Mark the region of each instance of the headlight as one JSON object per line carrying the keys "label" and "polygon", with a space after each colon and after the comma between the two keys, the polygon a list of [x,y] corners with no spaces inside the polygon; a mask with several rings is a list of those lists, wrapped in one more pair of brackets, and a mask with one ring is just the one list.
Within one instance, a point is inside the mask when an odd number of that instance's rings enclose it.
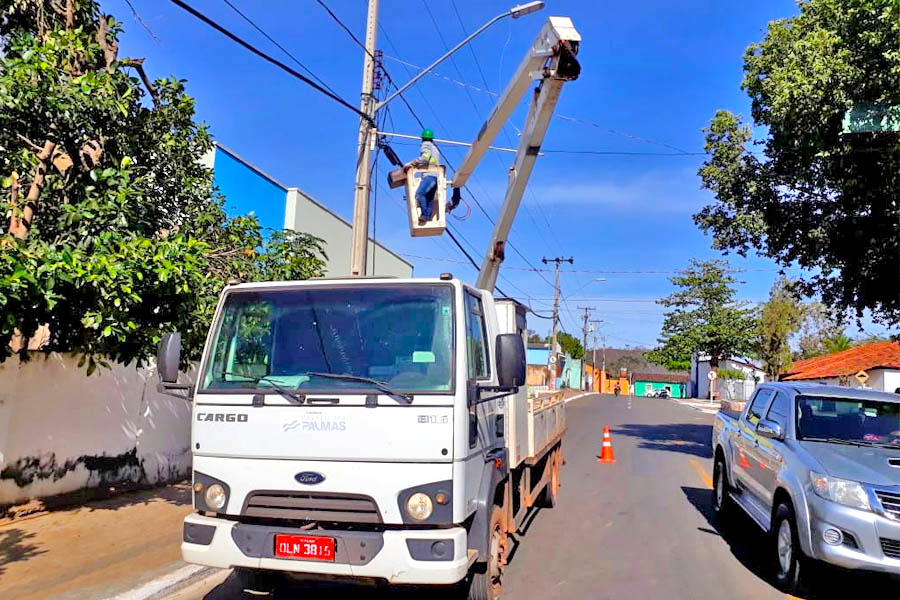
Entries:
{"label": "headlight", "polygon": [[427,494],[419,492],[411,495],[407,502],[407,513],[415,520],[423,521],[427,519],[431,516],[433,509],[433,504],[431,499]]}
{"label": "headlight", "polygon": [[820,497],[843,505],[864,510],[871,510],[868,494],[858,482],[846,480],[810,471],[810,478],[813,489]]}
{"label": "headlight", "polygon": [[218,511],[225,507],[227,499],[225,490],[220,484],[212,484],[207,489],[205,493],[205,500],[208,507],[213,510]]}

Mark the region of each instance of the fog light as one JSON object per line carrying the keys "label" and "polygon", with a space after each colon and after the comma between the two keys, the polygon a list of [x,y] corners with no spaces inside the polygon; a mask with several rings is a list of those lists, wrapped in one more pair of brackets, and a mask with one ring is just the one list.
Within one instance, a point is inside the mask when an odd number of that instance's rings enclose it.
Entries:
{"label": "fog light", "polygon": [[203,488],[203,484],[199,482],[194,482],[193,487],[194,492],[199,493],[201,492]]}
{"label": "fog light", "polygon": [[449,497],[443,492],[438,492],[435,497],[435,500],[438,504],[443,505],[447,504],[449,500]]}
{"label": "fog light", "polygon": [[426,494],[421,492],[412,494],[407,501],[407,512],[413,519],[421,521],[428,519],[431,515],[433,510],[433,506],[431,498]]}
{"label": "fog light", "polygon": [[213,484],[207,488],[205,495],[205,500],[208,507],[214,511],[218,511],[225,507],[226,501],[227,500],[224,488],[218,484]]}
{"label": "fog light", "polygon": [[445,541],[436,541],[431,547],[433,557],[438,558],[443,558],[447,556],[449,550],[448,545]]}
{"label": "fog light", "polygon": [[843,540],[843,535],[838,529],[829,528],[824,530],[822,535],[823,539],[827,544],[832,545],[840,545]]}

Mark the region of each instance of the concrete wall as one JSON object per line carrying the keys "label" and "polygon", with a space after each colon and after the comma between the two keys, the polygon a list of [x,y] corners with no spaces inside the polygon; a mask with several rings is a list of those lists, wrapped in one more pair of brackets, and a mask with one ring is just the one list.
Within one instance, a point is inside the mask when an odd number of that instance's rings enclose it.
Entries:
{"label": "concrete wall", "polygon": [[862,388],[893,393],[898,388],[900,388],[900,370],[890,369],[872,369],[865,372],[870,376],[864,385],[860,384],[853,375],[845,378],[826,378],[803,380],[799,381],[806,382],[815,382],[824,383],[830,385],[845,385],[852,388]]}
{"label": "concrete wall", "polygon": [[77,366],[79,358],[73,355],[33,353],[30,362],[21,363],[17,357],[0,364],[0,505],[123,481],[147,484],[163,483],[189,475],[191,461],[190,442],[191,406],[187,401],[156,393],[156,370],[112,364],[112,371],[100,368],[88,378],[85,369]]}
{"label": "concrete wall", "polygon": [[[716,389],[722,399],[745,400],[752,394],[758,382],[764,381],[765,375],[763,371],[743,363],[730,360],[724,360],[719,362],[719,368],[742,371],[745,375],[745,380],[727,382],[721,378],[717,380]],[[711,369],[708,360],[700,360],[692,359],[688,390],[695,398],[708,399],[710,388],[708,374]]]}

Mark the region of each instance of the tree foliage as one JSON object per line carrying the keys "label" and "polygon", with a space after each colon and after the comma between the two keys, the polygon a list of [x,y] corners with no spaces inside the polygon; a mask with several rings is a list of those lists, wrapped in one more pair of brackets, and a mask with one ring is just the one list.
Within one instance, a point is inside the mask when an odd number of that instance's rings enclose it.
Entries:
{"label": "tree foliage", "polygon": [[692,355],[696,353],[709,356],[711,364],[715,369],[719,361],[734,356],[746,356],[755,349],[756,323],[754,311],[734,299],[736,279],[731,275],[728,263],[720,260],[700,261],[693,259],[689,267],[669,280],[680,289],[669,296],[658,301],[660,305],[673,309],[665,313],[658,347],[646,353],[648,359],[671,370],[685,370],[689,368]]}
{"label": "tree foliage", "polygon": [[161,334],[175,328],[183,333],[187,360],[198,355],[219,290],[230,280],[297,279],[322,273],[322,241],[289,231],[265,235],[254,215],[227,218],[222,199],[213,192],[211,172],[198,161],[213,145],[206,127],[194,122],[194,101],[185,93],[184,82],[173,78],[151,81],[144,72],[143,59],[119,57],[117,40],[122,25],[100,11],[95,0],[7,0],[0,5],[0,174],[3,185],[0,207],[0,361],[8,356],[13,337],[28,339],[40,328],[50,333],[45,349],[82,352],[89,360],[89,372],[103,356],[124,362],[150,357]]}
{"label": "tree foliage", "polygon": [[557,336],[557,340],[563,352],[567,354],[574,359],[580,359],[584,357],[584,349],[580,340],[569,334],[564,332],[559,332]]}
{"label": "tree foliage", "polygon": [[699,172],[704,186],[715,194],[715,202],[694,216],[702,230],[713,233],[715,248],[744,254],[754,251],[783,265],[799,265],[813,273],[800,281],[800,289],[807,295],[819,294],[826,305],[861,316],[867,308],[878,319],[895,325],[900,319],[900,133],[888,132],[842,134],[842,118],[851,107],[875,114],[877,107],[900,107],[900,4],[894,0],[801,0],[797,17],[770,22],[764,41],[749,46],[744,57],[743,87],[751,99],[753,123],[765,136],[754,140],[750,126],[731,112],[718,111],[706,130],[706,149],[709,155]]}
{"label": "tree foliage", "polygon": [[762,362],[767,376],[773,381],[788,370],[792,362],[793,355],[790,344],[791,337],[798,332],[803,321],[803,307],[796,295],[790,281],[783,277],[772,286],[768,300],[760,310],[758,327],[759,337],[757,344],[756,355]]}
{"label": "tree foliage", "polygon": [[844,333],[845,327],[841,319],[826,308],[822,303],[813,302],[804,306],[798,346],[798,358],[805,359],[831,353],[834,348],[845,348],[845,344],[841,338],[846,339]]}

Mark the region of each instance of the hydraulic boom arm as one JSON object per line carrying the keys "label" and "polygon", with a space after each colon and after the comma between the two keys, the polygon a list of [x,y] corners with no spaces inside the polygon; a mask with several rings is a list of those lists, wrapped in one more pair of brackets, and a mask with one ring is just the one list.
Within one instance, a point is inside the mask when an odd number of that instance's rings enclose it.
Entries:
{"label": "hydraulic boom arm", "polygon": [[533,80],[539,82],[534,93],[513,166],[510,171],[508,185],[502,209],[496,224],[479,273],[477,287],[492,292],[504,257],[504,248],[561,90],[563,84],[578,77],[581,69],[576,57],[581,38],[568,17],[550,17],[546,23],[481,129],[475,141],[457,170],[453,181],[454,197],[458,197],[460,188],[464,186],[501,129],[525,94]]}

